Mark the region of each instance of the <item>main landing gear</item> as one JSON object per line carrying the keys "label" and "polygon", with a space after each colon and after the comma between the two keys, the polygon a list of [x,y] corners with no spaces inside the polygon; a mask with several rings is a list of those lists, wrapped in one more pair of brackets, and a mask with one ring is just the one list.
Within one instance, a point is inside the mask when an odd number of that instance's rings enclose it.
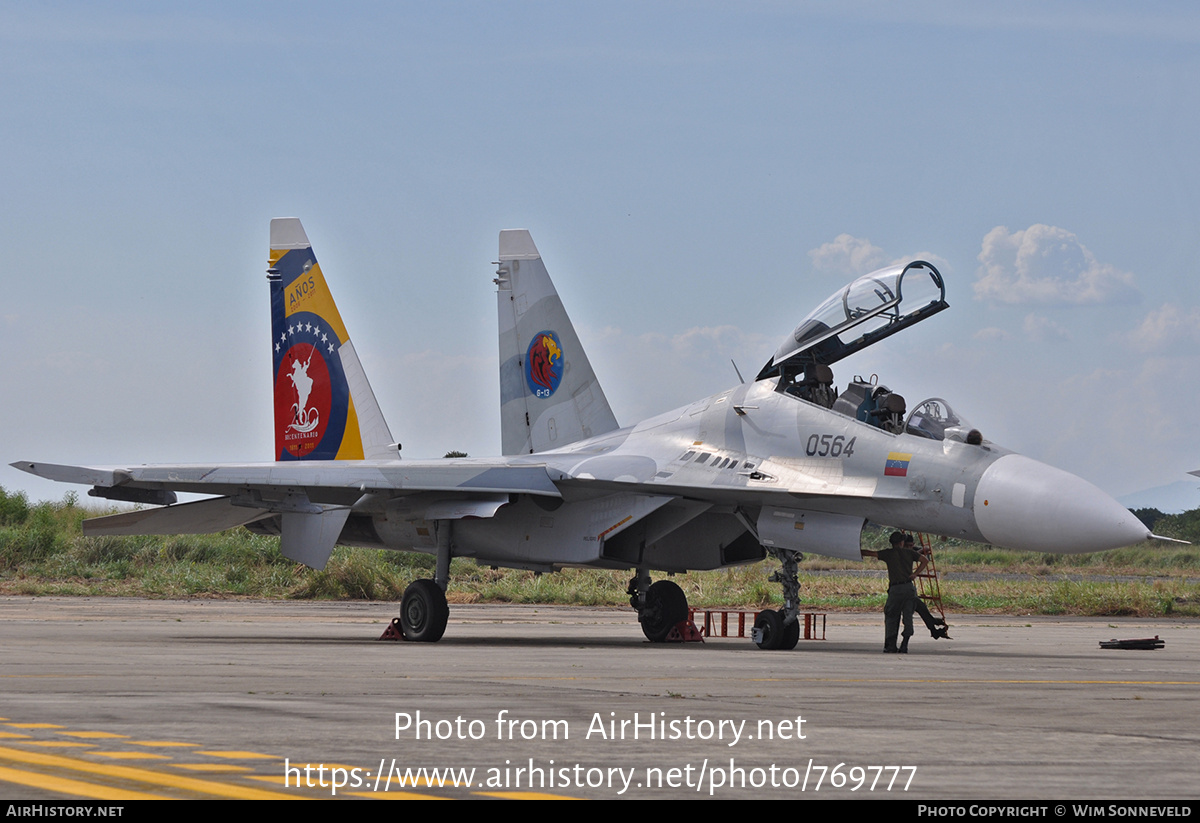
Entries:
{"label": "main landing gear", "polygon": [[434,580],[426,579],[418,579],[407,587],[402,598],[400,619],[402,631],[407,640],[419,642],[436,642],[443,636],[448,620],[448,606],[445,594]]}
{"label": "main landing gear", "polygon": [[451,521],[437,521],[438,552],[434,579],[417,579],[406,588],[402,598],[400,620],[402,633],[407,640],[418,642],[436,642],[443,636],[448,622],[448,607],[445,591],[448,584],[451,553]]}
{"label": "main landing gear", "polygon": [[686,595],[677,584],[669,580],[660,580],[651,584],[647,570],[638,568],[637,575],[630,582],[627,592],[630,596],[630,605],[638,611],[638,618],[645,636],[652,642],[663,642],[674,627],[688,618],[688,607]]}
{"label": "main landing gear", "polygon": [[794,551],[766,547],[768,552],[782,563],[782,568],[772,573],[768,580],[781,583],[784,591],[784,608],[779,610],[764,610],[758,614],[755,621],[753,637],[759,648],[766,650],[790,650],[795,648],[799,640],[800,626],[798,618],[799,601],[798,563],[802,558],[802,554]]}

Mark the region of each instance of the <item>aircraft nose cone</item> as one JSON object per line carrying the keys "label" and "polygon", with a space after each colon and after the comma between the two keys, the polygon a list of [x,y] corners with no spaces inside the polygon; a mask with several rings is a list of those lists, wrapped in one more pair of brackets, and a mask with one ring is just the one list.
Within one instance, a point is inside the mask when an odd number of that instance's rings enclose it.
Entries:
{"label": "aircraft nose cone", "polygon": [[1062,553],[1075,553],[1108,550],[1137,543],[1149,538],[1152,534],[1131,512],[1098,488],[1076,476],[1020,455],[1005,455],[984,471],[977,488],[974,503],[976,525],[989,543],[1016,549]]}

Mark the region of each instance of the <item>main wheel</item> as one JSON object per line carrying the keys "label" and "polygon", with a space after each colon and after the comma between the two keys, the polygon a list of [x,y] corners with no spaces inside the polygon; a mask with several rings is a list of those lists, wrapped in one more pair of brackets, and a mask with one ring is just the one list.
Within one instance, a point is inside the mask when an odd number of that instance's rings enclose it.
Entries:
{"label": "main wheel", "polygon": [[688,610],[686,595],[678,585],[668,580],[661,580],[652,584],[646,592],[645,603],[639,618],[645,635],[651,642],[663,642],[673,627],[687,618]]}
{"label": "main wheel", "polygon": [[436,642],[443,636],[448,620],[448,607],[444,592],[432,579],[418,579],[407,587],[402,598],[400,619],[403,633],[408,640],[419,642]]}
{"label": "main wheel", "polygon": [[781,612],[774,610],[764,610],[757,615],[754,625],[755,629],[761,631],[761,639],[757,643],[760,649],[773,650],[784,648],[785,636],[785,629]]}

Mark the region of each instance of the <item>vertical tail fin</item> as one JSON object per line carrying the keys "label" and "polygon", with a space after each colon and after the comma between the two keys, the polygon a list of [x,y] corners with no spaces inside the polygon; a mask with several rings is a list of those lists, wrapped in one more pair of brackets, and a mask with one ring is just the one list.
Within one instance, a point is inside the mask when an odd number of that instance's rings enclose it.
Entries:
{"label": "vertical tail fin", "polygon": [[271,220],[268,277],[271,295],[275,449],[276,461],[387,458],[396,456],[392,438],[299,219],[281,218]]}
{"label": "vertical tail fin", "polygon": [[619,428],[616,420],[528,230],[506,230],[500,232],[498,290],[502,446],[504,455],[533,453],[565,445]]}

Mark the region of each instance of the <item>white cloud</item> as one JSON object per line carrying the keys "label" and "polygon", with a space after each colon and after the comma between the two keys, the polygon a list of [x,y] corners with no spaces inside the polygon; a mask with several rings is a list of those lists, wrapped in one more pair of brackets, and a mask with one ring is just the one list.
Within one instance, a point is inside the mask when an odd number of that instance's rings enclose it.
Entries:
{"label": "white cloud", "polygon": [[808,253],[818,271],[853,277],[873,271],[888,264],[888,258],[884,251],[864,238],[858,238],[846,233],[837,236],[833,242],[824,244]]}
{"label": "white cloud", "polygon": [[1066,341],[1071,339],[1070,333],[1052,319],[1031,313],[1024,320],[1023,329],[1027,337],[1037,342],[1043,342]]}
{"label": "white cloud", "polygon": [[1013,232],[1002,226],[996,227],[985,236],[978,258],[981,264],[974,289],[977,297],[1010,304],[1099,304],[1138,299],[1140,295],[1133,283],[1133,275],[1097,261],[1090,251],[1070,232],[1058,227],[1036,224],[1027,229]]}
{"label": "white cloud", "polygon": [[1003,329],[996,327],[985,327],[975,332],[973,336],[974,339],[986,342],[997,341],[1002,341],[1010,339],[1011,335]]}
{"label": "white cloud", "polygon": [[930,252],[923,252],[892,258],[881,248],[874,245],[866,238],[858,238],[843,232],[832,241],[808,252],[814,267],[818,272],[834,274],[850,279],[892,265],[906,264],[915,260],[921,260],[931,263],[945,274],[948,264],[944,258]]}
{"label": "white cloud", "polygon": [[1130,335],[1131,341],[1139,350],[1148,351],[1165,348],[1178,343],[1200,343],[1200,308],[1188,309],[1169,303],[1148,312],[1142,323]]}

